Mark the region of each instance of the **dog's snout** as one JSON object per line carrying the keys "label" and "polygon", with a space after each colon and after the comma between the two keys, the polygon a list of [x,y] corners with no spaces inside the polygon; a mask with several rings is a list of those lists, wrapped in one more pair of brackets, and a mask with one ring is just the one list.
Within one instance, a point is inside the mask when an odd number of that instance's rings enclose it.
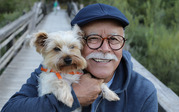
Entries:
{"label": "dog's snout", "polygon": [[64,58],[64,62],[68,65],[70,65],[72,61],[73,60],[69,57],[65,57],[67,58]]}

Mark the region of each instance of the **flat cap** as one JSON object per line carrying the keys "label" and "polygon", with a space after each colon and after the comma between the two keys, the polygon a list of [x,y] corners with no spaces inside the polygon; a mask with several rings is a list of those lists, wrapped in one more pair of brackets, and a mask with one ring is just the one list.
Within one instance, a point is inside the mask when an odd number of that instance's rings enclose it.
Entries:
{"label": "flat cap", "polygon": [[121,11],[115,7],[108,5],[100,3],[96,3],[96,4],[89,5],[80,10],[71,22],[71,25],[74,26],[75,24],[79,24],[77,25],[82,26],[92,21],[100,19],[114,19],[118,21],[119,21],[120,24],[125,28],[129,23],[128,19],[127,19],[123,13],[121,13]]}

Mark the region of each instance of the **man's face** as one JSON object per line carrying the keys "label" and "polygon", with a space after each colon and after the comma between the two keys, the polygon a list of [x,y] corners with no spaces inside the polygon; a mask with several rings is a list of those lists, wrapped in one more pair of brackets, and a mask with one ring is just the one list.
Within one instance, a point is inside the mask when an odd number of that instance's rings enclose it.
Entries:
{"label": "man's face", "polygon": [[[106,82],[110,81],[113,75],[115,70],[119,64],[122,57],[122,48],[119,50],[115,51],[111,49],[108,43],[107,39],[105,39],[101,47],[96,50],[94,50],[90,49],[85,43],[83,50],[82,51],[82,55],[86,58],[89,54],[94,53],[100,52],[104,54],[108,54],[106,53],[112,54],[116,56],[118,60],[109,60],[97,59],[91,58],[87,59],[87,66],[86,70],[90,72],[93,75],[98,78],[102,79]],[[97,34],[102,36],[103,38],[108,37],[111,35],[119,35],[124,36],[124,34],[123,27],[120,26],[115,22],[111,20],[99,20],[86,24],[88,25],[83,26],[82,29],[87,37],[88,35],[93,34]]]}

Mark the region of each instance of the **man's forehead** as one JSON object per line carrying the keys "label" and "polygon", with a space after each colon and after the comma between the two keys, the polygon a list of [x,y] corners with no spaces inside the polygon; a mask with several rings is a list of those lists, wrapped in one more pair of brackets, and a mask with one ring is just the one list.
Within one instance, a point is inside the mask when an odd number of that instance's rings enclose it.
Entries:
{"label": "man's forehead", "polygon": [[85,35],[97,34],[100,35],[106,34],[107,35],[118,35],[116,34],[121,35],[123,34],[123,30],[124,30],[122,26],[116,21],[114,21],[110,19],[103,19],[99,20],[96,20],[85,25],[80,28],[84,31]]}
{"label": "man's forehead", "polygon": [[84,29],[82,29],[85,35],[97,34],[100,35],[104,34],[109,35],[120,35],[118,34],[122,35],[123,34],[120,34],[124,32],[123,28],[118,27],[112,28],[107,28],[109,27],[105,28],[101,26],[101,28],[97,27],[98,28],[92,27],[87,27]]}

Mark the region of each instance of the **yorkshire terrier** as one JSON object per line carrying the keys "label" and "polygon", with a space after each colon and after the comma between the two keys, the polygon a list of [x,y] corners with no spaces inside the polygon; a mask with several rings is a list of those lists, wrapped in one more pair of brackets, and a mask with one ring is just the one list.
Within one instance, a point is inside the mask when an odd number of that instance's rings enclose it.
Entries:
{"label": "yorkshire terrier", "polygon": [[[43,58],[42,66],[41,71],[43,72],[39,75],[39,79],[38,92],[39,96],[44,96],[42,95],[53,93],[57,99],[65,104],[70,107],[72,107],[74,101],[71,92],[71,84],[74,83],[78,83],[80,77],[83,73],[83,69],[87,66],[86,60],[82,57],[81,52],[80,52],[83,46],[82,42],[83,38],[83,33],[77,25],[75,25],[73,29],[74,30],[67,31],[63,31],[55,32],[51,33],[41,32],[36,33],[33,43],[35,46],[38,53],[42,54]],[[112,91],[103,83],[101,86],[103,97],[110,101],[114,101],[119,100],[118,96]]]}

